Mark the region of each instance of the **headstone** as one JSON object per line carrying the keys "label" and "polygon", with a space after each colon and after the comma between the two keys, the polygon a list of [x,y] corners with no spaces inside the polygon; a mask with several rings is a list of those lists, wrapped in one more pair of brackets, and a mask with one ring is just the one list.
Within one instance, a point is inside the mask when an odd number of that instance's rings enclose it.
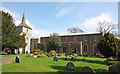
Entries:
{"label": "headstone", "polygon": [[113,65],[109,67],[108,72],[120,72],[120,68],[115,64],[113,64]]}
{"label": "headstone", "polygon": [[95,73],[94,69],[89,66],[85,66],[87,67],[83,67],[81,71],[82,72],[90,72],[94,74]]}
{"label": "headstone", "polygon": [[17,55],[15,59],[16,63],[20,63],[20,59]]}
{"label": "headstone", "polygon": [[66,69],[74,70],[75,69],[75,65],[73,63],[69,62],[68,62],[66,66],[68,68]]}
{"label": "headstone", "polygon": [[58,61],[58,58],[56,57],[52,58],[55,60],[53,61]]}
{"label": "headstone", "polygon": [[28,51],[26,51],[26,54],[28,54]]}
{"label": "headstone", "polygon": [[72,56],[71,61],[75,61],[75,58],[73,57]]}

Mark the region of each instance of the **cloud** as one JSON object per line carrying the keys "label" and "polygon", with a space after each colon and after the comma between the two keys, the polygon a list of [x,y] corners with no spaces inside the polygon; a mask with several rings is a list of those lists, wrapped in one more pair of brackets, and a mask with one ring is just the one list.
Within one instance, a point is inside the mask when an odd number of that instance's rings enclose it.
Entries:
{"label": "cloud", "polygon": [[84,23],[83,23],[79,26],[82,27],[84,31],[88,31],[86,32],[92,31],[96,31],[97,25],[100,20],[100,22],[104,21],[109,22],[110,21],[111,22],[118,23],[114,21],[109,14],[105,13],[101,13],[99,16],[95,17],[87,18]]}
{"label": "cloud", "polygon": [[72,12],[73,11],[75,7],[71,6],[73,7],[69,7],[63,8],[57,12],[55,16],[57,17],[55,18],[60,18],[64,16],[64,15],[68,15],[67,14]]}
{"label": "cloud", "polygon": [[0,11],[3,11],[7,13],[7,12],[14,18],[19,18],[20,16],[20,15],[4,7],[0,6]]}

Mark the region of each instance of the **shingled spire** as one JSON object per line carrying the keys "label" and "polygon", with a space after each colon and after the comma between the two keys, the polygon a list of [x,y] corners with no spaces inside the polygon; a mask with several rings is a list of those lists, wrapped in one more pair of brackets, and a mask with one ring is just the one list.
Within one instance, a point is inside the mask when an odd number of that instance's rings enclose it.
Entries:
{"label": "shingled spire", "polygon": [[25,13],[25,9],[23,13],[22,21],[17,27],[23,26],[27,28],[31,29],[33,28],[31,28],[26,24]]}
{"label": "shingled spire", "polygon": [[23,15],[22,20],[22,24],[26,24],[25,13],[25,9]]}

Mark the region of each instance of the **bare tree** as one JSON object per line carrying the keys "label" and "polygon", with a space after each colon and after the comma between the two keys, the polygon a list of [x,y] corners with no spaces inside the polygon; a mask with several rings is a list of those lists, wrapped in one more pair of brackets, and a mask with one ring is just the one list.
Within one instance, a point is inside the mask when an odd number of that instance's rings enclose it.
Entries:
{"label": "bare tree", "polygon": [[116,31],[118,27],[117,24],[111,21],[107,22],[107,21],[100,22],[99,20],[97,27],[97,29],[96,30],[100,32],[104,35],[105,33],[110,32],[114,34],[115,35],[117,35],[117,31]]}
{"label": "bare tree", "polygon": [[70,29],[69,27],[67,31],[70,33],[83,33],[84,31],[78,27],[71,27]]}

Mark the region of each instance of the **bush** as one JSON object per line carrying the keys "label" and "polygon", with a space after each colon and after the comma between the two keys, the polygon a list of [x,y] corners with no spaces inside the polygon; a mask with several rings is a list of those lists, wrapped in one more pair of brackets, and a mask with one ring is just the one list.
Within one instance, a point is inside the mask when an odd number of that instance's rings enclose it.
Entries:
{"label": "bush", "polygon": [[51,53],[57,53],[53,50],[52,49],[49,53],[53,54]]}
{"label": "bush", "polygon": [[36,50],[33,52],[40,52],[40,50]]}
{"label": "bush", "polygon": [[48,57],[52,57],[52,54],[47,54]]}
{"label": "bush", "polygon": [[82,56],[87,57],[88,57],[88,54],[82,54]]}
{"label": "bush", "polygon": [[58,56],[62,56],[62,54],[58,53]]}
{"label": "bush", "polygon": [[5,52],[1,52],[0,54],[3,55],[7,55],[9,53]]}
{"label": "bush", "polygon": [[82,54],[78,54],[78,56],[82,56]]}
{"label": "bush", "polygon": [[64,57],[66,53],[58,53],[58,56],[63,56],[64,54]]}
{"label": "bush", "polygon": [[29,54],[25,57],[33,57],[34,54]]}
{"label": "bush", "polygon": [[33,53],[37,55],[40,54],[44,54],[43,50],[35,50],[37,51]]}
{"label": "bush", "polygon": [[44,54],[38,54],[38,57],[46,57],[46,55]]}
{"label": "bush", "polygon": [[45,52],[43,53],[46,55],[49,53]]}

